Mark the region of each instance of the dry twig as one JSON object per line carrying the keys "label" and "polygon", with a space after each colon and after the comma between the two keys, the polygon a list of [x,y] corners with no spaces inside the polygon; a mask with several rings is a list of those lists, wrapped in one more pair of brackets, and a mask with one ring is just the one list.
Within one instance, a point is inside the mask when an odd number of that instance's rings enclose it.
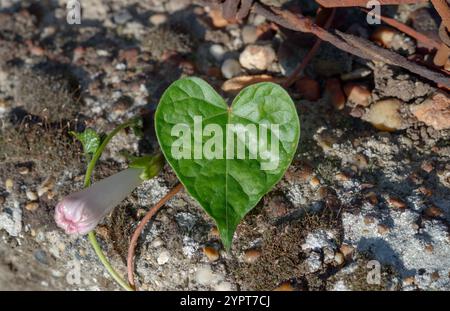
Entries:
{"label": "dry twig", "polygon": [[299,14],[294,14],[288,11],[275,8],[271,8],[271,11],[256,3],[253,8],[255,12],[264,16],[268,19],[284,27],[292,30],[310,33],[344,51],[365,59],[384,62],[388,64],[400,67],[417,74],[425,78],[443,86],[450,87],[450,79],[446,76],[440,73],[432,71],[409,61],[404,57],[393,52],[377,46],[370,42],[364,39],[338,32],[339,37],[325,30]]}

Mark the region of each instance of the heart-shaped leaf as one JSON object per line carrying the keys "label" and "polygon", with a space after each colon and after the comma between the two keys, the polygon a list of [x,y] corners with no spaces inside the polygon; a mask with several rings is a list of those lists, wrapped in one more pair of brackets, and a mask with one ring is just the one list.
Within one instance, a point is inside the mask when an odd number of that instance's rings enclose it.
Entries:
{"label": "heart-shaped leaf", "polygon": [[194,197],[217,224],[224,246],[229,250],[236,227],[242,219],[281,178],[292,160],[296,150],[300,133],[300,124],[294,103],[286,91],[277,84],[265,82],[252,85],[242,90],[229,108],[220,95],[206,82],[198,78],[191,77],[175,81],[163,94],[155,114],[156,133],[163,153],[187,191]]}

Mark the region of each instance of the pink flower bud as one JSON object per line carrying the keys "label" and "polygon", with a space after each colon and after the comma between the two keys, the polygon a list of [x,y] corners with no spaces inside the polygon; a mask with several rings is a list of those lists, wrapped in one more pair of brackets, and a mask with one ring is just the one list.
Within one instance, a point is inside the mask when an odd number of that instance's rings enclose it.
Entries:
{"label": "pink flower bud", "polygon": [[60,228],[64,229],[67,234],[86,234],[94,229],[99,222],[115,207],[129,195],[143,180],[139,177],[143,169],[129,168],[95,183],[91,186],[78,192],[71,194],[58,203],[55,209],[55,221]]}

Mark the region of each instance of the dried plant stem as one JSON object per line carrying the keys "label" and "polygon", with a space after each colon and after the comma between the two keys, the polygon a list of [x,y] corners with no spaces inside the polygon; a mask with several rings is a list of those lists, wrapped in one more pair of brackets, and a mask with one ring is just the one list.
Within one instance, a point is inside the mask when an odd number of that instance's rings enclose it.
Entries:
{"label": "dried plant stem", "polygon": [[[316,0],[316,2],[323,6],[328,8],[335,7],[347,7],[362,6],[366,7],[368,0]],[[382,5],[389,5],[410,4],[425,2],[428,2],[428,0],[378,0],[381,6]]]}
{"label": "dried plant stem", "polygon": [[431,0],[432,3],[434,7],[438,13],[441,17],[442,21],[445,25],[448,31],[449,29],[450,31],[450,9],[446,1],[444,0]]}
{"label": "dried plant stem", "polygon": [[135,290],[136,288],[134,278],[134,262],[135,252],[138,240],[142,232],[146,225],[162,206],[184,187],[180,182],[175,187],[171,189],[169,193],[168,193],[157,203],[148,211],[137,227],[133,233],[129,246],[128,251],[127,259],[127,263],[128,281]]}
{"label": "dried plant stem", "polygon": [[[310,49],[305,57],[302,61],[285,81],[283,84],[283,87],[287,88],[289,87],[299,79],[300,75],[317,52],[318,48],[319,48],[322,41],[320,38],[317,38],[312,48]],[[325,29],[329,28],[335,15],[335,9],[333,8],[324,26],[324,30]]]}

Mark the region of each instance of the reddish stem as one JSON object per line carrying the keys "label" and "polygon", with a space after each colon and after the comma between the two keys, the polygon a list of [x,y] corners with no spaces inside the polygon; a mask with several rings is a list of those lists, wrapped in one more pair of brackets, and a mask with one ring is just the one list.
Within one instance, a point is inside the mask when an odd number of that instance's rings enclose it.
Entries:
{"label": "reddish stem", "polygon": [[170,199],[184,187],[180,182],[175,187],[171,189],[169,193],[168,193],[157,203],[148,211],[137,227],[133,233],[128,250],[127,261],[127,267],[128,281],[132,287],[136,288],[134,280],[134,262],[135,252],[138,240],[142,232],[146,225],[161,207]]}

